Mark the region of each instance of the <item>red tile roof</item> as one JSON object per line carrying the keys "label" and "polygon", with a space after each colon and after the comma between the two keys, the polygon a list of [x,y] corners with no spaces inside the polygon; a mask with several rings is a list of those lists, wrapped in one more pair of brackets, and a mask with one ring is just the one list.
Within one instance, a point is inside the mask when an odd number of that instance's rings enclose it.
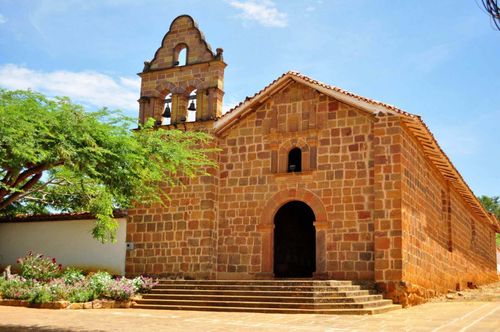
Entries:
{"label": "red tile roof", "polygon": [[[24,215],[6,216],[0,217],[0,223],[11,222],[33,222],[56,221],[84,220],[95,219],[95,215],[88,212],[76,212],[72,213],[64,213],[46,214]],[[127,210],[116,210],[112,213],[114,218],[123,218],[127,216]]]}

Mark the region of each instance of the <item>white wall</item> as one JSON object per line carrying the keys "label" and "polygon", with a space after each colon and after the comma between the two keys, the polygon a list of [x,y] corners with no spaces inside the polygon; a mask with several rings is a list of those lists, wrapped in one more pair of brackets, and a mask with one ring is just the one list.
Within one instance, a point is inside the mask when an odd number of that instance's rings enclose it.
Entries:
{"label": "white wall", "polygon": [[65,267],[70,266],[78,267],[88,271],[105,270],[113,274],[123,275],[125,271],[126,237],[126,219],[117,219],[119,226],[115,243],[104,244],[92,238],[91,231],[95,220],[79,220],[20,222],[0,223],[0,269],[10,265],[15,265],[17,258],[24,256],[30,249],[34,253],[41,253],[54,258]]}

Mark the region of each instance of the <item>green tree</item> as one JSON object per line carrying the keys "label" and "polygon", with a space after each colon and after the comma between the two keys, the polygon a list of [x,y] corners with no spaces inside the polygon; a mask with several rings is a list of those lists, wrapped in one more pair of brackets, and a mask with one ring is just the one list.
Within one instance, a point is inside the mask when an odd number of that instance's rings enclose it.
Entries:
{"label": "green tree", "polygon": [[10,215],[20,213],[35,213],[51,211],[72,212],[88,211],[96,215],[96,222],[92,236],[103,242],[114,240],[117,224],[112,218],[113,209],[130,207],[133,201],[149,204],[160,202],[167,197],[162,189],[174,184],[179,176],[192,177],[206,173],[207,168],[215,165],[209,157],[211,141],[211,135],[198,132],[184,132],[177,130],[156,130],[150,123],[137,130],[130,130],[135,121],[120,114],[103,109],[96,112],[88,112],[65,97],[49,98],[32,91],[9,91],[0,89],[0,215]]}
{"label": "green tree", "polygon": [[[478,198],[484,207],[487,211],[494,214],[499,221],[500,219],[500,196],[493,196],[491,197],[483,195],[479,197]],[[496,242],[498,247],[500,247],[500,234],[496,233]]]}

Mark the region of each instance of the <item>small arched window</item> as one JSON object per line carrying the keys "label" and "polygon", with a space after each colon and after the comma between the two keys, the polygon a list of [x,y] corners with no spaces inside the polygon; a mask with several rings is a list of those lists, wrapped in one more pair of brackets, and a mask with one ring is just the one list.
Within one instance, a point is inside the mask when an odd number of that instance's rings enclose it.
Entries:
{"label": "small arched window", "polygon": [[179,66],[185,66],[187,63],[187,48],[183,47],[179,52],[178,59],[177,61]]}
{"label": "small arched window", "polygon": [[173,58],[174,56],[174,61],[173,65],[176,66],[183,66],[187,65],[187,55],[188,49],[186,44],[182,43],[177,45],[174,49],[174,53]]}
{"label": "small arched window", "polygon": [[289,151],[288,158],[288,167],[287,171],[290,172],[301,172],[302,160],[302,152],[300,148],[296,147]]}

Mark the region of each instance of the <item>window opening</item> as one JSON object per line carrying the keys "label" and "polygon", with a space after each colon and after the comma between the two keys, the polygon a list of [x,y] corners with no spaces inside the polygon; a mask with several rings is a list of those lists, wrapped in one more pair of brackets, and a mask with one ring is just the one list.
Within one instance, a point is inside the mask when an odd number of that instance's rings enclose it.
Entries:
{"label": "window opening", "polygon": [[185,66],[187,63],[187,49],[188,48],[184,47],[179,51],[177,58],[176,65],[179,66]]}
{"label": "window opening", "polygon": [[301,172],[301,149],[296,147],[291,150],[290,151],[288,155],[288,172]]}

